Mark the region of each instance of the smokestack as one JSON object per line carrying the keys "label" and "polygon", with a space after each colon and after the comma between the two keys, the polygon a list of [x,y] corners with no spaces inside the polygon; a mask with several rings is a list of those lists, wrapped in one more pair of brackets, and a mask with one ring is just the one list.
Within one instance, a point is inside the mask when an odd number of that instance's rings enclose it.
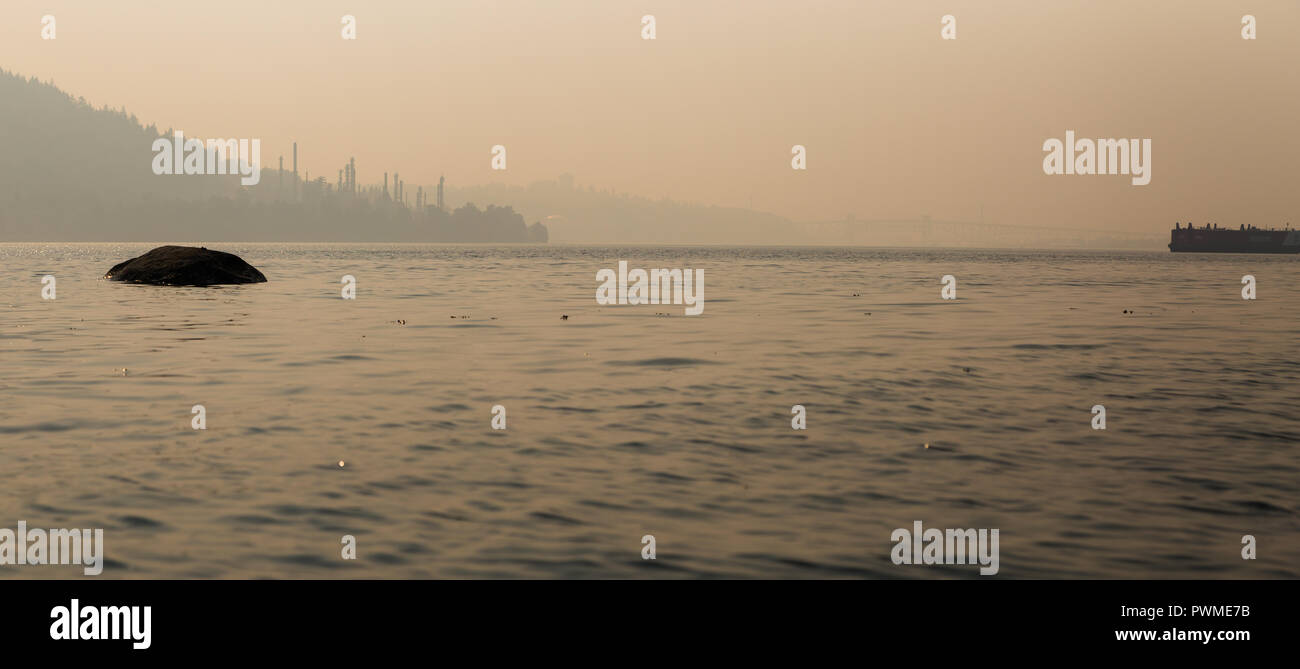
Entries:
{"label": "smokestack", "polygon": [[300,193],[298,175],[298,146],[295,141],[293,144],[293,178],[295,193],[295,201],[300,199],[299,195]]}
{"label": "smokestack", "polygon": [[350,191],[355,194],[356,190],[356,181],[355,162],[355,158],[351,157],[349,162],[350,176]]}
{"label": "smokestack", "polygon": [[445,176],[440,176],[440,178],[437,189],[437,208],[441,211],[445,211],[444,206],[445,206],[444,199],[444,190]]}
{"label": "smokestack", "polygon": [[388,180],[388,174],[389,173],[385,172],[383,178],[383,194],[385,200],[389,199]]}

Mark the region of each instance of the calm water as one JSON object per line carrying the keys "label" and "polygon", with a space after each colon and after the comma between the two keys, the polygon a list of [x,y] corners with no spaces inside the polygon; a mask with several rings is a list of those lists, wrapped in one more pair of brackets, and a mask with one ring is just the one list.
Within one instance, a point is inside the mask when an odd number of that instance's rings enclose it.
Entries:
{"label": "calm water", "polygon": [[[921,519],[927,527],[1000,528],[1001,577],[1299,577],[1300,573],[1300,356],[1300,259],[1293,257],[922,250],[273,245],[220,245],[265,271],[269,284],[203,289],[123,285],[100,280],[106,269],[155,245],[0,245],[0,476],[0,527],[104,527],[107,562],[102,578],[605,577],[977,577],[977,567],[893,566],[890,531]],[[625,259],[634,267],[705,268],[705,314],[684,318],[681,306],[597,306],[595,272]],[[0,577],[81,578],[76,567],[3,566]],[[940,276],[958,278],[958,301],[940,300]],[[808,430],[790,429],[793,404],[808,407]],[[1240,559],[1243,534],[1257,537],[1259,560]],[[491,406],[506,406],[508,430],[490,430]],[[358,561],[339,558],[344,534],[357,537]],[[1258,278],[1258,300],[1239,297],[1243,274]],[[357,300],[339,298],[343,274],[358,278]],[[1108,408],[1106,431],[1090,429],[1094,403]],[[57,277],[57,300],[41,300],[41,276]],[[656,535],[657,560],[639,558],[644,534]],[[195,403],[207,407],[207,430],[189,427]]]}

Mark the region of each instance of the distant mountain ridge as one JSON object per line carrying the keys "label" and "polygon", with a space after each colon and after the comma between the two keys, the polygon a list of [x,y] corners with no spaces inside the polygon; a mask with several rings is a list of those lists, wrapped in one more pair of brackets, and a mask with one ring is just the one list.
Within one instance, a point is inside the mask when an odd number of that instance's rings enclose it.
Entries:
{"label": "distant mountain ridge", "polygon": [[0,144],[6,157],[0,164],[0,199],[42,200],[72,197],[91,198],[104,203],[147,196],[189,198],[200,197],[206,185],[211,194],[230,190],[224,178],[197,177],[191,181],[179,180],[167,182],[151,173],[152,141],[163,134],[153,125],[146,127],[124,110],[94,107],[48,83],[0,70]]}

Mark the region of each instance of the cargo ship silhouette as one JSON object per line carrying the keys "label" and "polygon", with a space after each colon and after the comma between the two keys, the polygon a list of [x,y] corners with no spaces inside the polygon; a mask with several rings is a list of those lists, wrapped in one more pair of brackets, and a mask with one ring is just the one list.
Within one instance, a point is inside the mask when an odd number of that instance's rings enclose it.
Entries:
{"label": "cargo ship silhouette", "polygon": [[1300,253],[1300,230],[1290,229],[1264,229],[1242,225],[1239,229],[1223,228],[1208,224],[1204,227],[1182,226],[1177,222],[1171,233],[1171,241],[1169,245],[1171,252],[1267,253]]}

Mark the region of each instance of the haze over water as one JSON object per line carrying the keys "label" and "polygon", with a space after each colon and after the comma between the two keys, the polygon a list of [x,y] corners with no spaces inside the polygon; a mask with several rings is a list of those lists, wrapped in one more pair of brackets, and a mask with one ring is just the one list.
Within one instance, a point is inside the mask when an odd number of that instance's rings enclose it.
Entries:
{"label": "haze over water", "polygon": [[[798,248],[232,244],[213,247],[238,254],[266,274],[269,283],[203,289],[122,285],[100,279],[109,267],[159,244],[0,244],[7,280],[1,290],[0,527],[105,528],[105,578],[758,577],[976,578],[978,566],[895,566],[889,558],[893,528],[1000,528],[1000,578],[1300,577],[1300,458],[1297,257],[1287,256]],[[621,260],[632,266],[705,269],[704,314],[686,318],[681,305],[597,306],[595,273]],[[79,566],[4,566],[0,578],[81,578]],[[941,301],[939,278],[957,276],[958,301]],[[340,536],[356,536],[358,560],[340,560]],[[808,407],[808,430],[790,429],[793,404]],[[357,300],[340,300],[340,277],[357,277]],[[1258,538],[1258,560],[1241,560],[1241,536]],[[1241,300],[1243,274],[1258,278],[1258,300]],[[1092,405],[1107,406],[1107,430],[1090,429]],[[57,300],[41,300],[41,276],[57,276]],[[507,407],[508,430],[488,428],[496,403]],[[207,407],[207,430],[190,429],[194,404]],[[645,533],[657,538],[657,560],[639,557]]]}

